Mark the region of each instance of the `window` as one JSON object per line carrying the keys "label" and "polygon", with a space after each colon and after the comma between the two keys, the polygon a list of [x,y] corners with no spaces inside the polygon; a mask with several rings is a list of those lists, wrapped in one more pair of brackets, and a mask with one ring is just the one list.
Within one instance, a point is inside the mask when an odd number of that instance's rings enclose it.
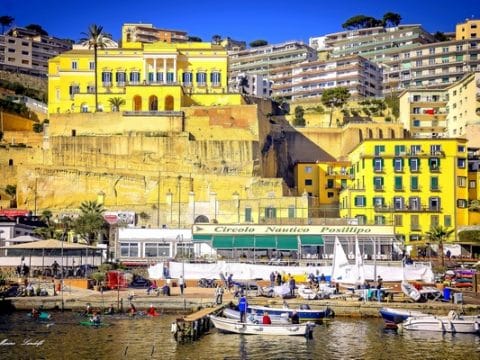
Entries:
{"label": "window", "polygon": [[375,156],[379,156],[381,153],[385,152],[385,146],[383,145],[375,145],[374,152],[375,150]]}
{"label": "window", "polygon": [[334,193],[332,192],[327,192],[327,198],[334,198]]}
{"label": "window", "polygon": [[409,209],[412,210],[416,211],[420,210],[420,198],[418,197],[410,197],[409,200]]}
{"label": "window", "polygon": [[120,245],[120,252],[122,257],[139,257],[139,244],[134,242],[130,243],[131,242],[121,242]]}
{"label": "window", "polygon": [[210,74],[210,80],[212,84],[212,86],[217,87],[221,85],[221,73],[217,71],[215,71]]}
{"label": "window", "polygon": [[89,61],[89,70],[93,70],[91,71],[95,70],[95,62],[91,61],[90,63]]}
{"label": "window", "polygon": [[305,166],[304,171],[307,175],[308,174],[312,173],[312,166]]}
{"label": "window", "polygon": [[410,158],[409,161],[410,171],[413,172],[417,172],[419,171],[420,159],[418,158]]}
{"label": "window", "polygon": [[75,94],[80,93],[80,89],[79,85],[73,84],[70,86],[69,87],[69,93],[71,97]]}
{"label": "window", "polygon": [[178,249],[177,250],[176,254],[183,257],[193,258],[194,254],[193,243],[178,243],[176,247]]}
{"label": "window", "polygon": [[182,76],[182,81],[184,86],[190,86],[192,85],[192,81],[193,77],[191,72],[184,72]]}
{"label": "window", "polygon": [[469,188],[471,189],[475,189],[476,187],[476,180],[470,180],[469,183]]}
{"label": "window", "polygon": [[439,216],[437,215],[431,215],[431,221],[430,228],[433,228],[439,226]]}
{"label": "window", "polygon": [[373,204],[375,208],[383,208],[384,206],[384,198],[382,197],[374,197],[373,200]]}
{"label": "window", "polygon": [[357,215],[356,217],[358,225],[366,225],[367,221],[367,219],[365,215]]}
{"label": "window", "polygon": [[446,227],[450,227],[452,225],[451,216],[452,215],[444,215],[444,226]]}
{"label": "window", "polygon": [[112,82],[112,73],[108,71],[103,71],[102,74],[102,83],[104,87],[108,87],[111,86]]}
{"label": "window", "polygon": [[461,176],[457,176],[457,186],[460,187],[466,187],[467,181],[467,177]]}
{"label": "window", "polygon": [[330,189],[334,188],[334,180],[332,179],[327,179],[327,188]]}
{"label": "window", "polygon": [[374,224],[377,225],[384,225],[386,224],[385,217],[386,216],[379,215],[375,215],[374,220]]}
{"label": "window", "polygon": [[140,82],[140,73],[137,71],[133,71],[131,72],[130,73],[130,84],[139,84]]}
{"label": "window", "polygon": [[439,189],[439,181],[438,177],[434,176],[433,175],[430,179],[430,190],[434,191],[438,191]]}
{"label": "window", "polygon": [[411,145],[410,147],[410,151],[411,155],[414,155],[420,153],[422,151],[421,146],[422,145]]}
{"label": "window", "polygon": [[394,171],[397,172],[403,172],[403,168],[404,160],[403,158],[394,158],[393,163],[394,167]]}
{"label": "window", "polygon": [[77,70],[78,68],[78,62],[75,60],[71,62],[71,69],[73,70]]}
{"label": "window", "polygon": [[420,120],[414,119],[413,122],[413,126],[416,127],[420,127]]}
{"label": "window", "polygon": [[354,201],[354,205],[358,207],[365,207],[366,205],[366,197],[364,196],[355,196]]}
{"label": "window", "polygon": [[402,176],[395,176],[394,179],[394,189],[397,191],[402,191],[403,189],[403,181]]}
{"label": "window", "polygon": [[252,208],[248,207],[246,207],[245,210],[245,222],[252,222]]}
{"label": "window", "polygon": [[382,158],[375,158],[373,159],[373,163],[374,171],[377,172],[382,172],[383,170],[383,164],[384,162]]}
{"label": "window", "polygon": [[467,200],[463,199],[457,199],[457,207],[460,208],[466,208],[468,204]]}
{"label": "window", "polygon": [[126,80],[126,73],[124,72],[118,71],[120,72],[116,72],[116,78],[117,86],[125,86]]}
{"label": "window", "polygon": [[418,191],[419,189],[419,185],[418,176],[411,176],[410,179],[410,189],[413,191]]}
{"label": "window", "polygon": [[429,210],[432,211],[440,211],[440,198],[438,197],[430,197],[429,200]]}
{"label": "window", "polygon": [[265,208],[265,218],[268,219],[275,219],[276,217],[276,208],[272,207],[269,207]]}
{"label": "window", "polygon": [[312,179],[305,179],[305,186],[311,186],[313,182]]}
{"label": "window", "polygon": [[196,79],[198,87],[199,86],[206,86],[206,73],[204,72],[199,72],[196,75]]}
{"label": "window", "polygon": [[157,83],[163,83],[164,81],[164,76],[163,72],[157,72]]}
{"label": "window", "polygon": [[291,218],[289,219],[295,218],[295,207],[293,206],[289,206],[288,209],[288,218]]}
{"label": "window", "polygon": [[421,230],[421,228],[419,224],[419,215],[412,215],[410,216],[410,220],[411,230],[413,231],[417,231]]}
{"label": "window", "polygon": [[166,76],[167,84],[173,84],[175,81],[174,77],[174,73],[172,72],[167,72]]}
{"label": "window", "polygon": [[464,169],[466,167],[466,163],[467,163],[465,158],[458,158],[457,161],[457,167],[460,168]]}
{"label": "window", "polygon": [[145,257],[170,257],[170,245],[166,243],[145,243]]}
{"label": "window", "polygon": [[440,159],[438,158],[430,158],[429,161],[429,165],[430,171],[439,171],[440,165]]}
{"label": "window", "polygon": [[397,226],[403,226],[403,215],[399,215],[397,214],[395,215],[394,216],[394,225]]}
{"label": "window", "polygon": [[384,189],[384,181],[383,177],[374,177],[373,180],[374,184],[374,188],[376,191],[380,191]]}
{"label": "window", "polygon": [[396,156],[401,156],[405,155],[405,145],[395,145],[394,149],[395,155]]}
{"label": "window", "polygon": [[397,210],[402,210],[404,207],[404,198],[402,197],[394,197],[394,209]]}

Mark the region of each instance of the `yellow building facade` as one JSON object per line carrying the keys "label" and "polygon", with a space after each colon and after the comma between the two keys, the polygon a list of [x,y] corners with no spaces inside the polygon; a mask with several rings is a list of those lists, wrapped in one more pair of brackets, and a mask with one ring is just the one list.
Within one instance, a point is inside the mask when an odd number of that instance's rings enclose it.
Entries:
{"label": "yellow building facade", "polygon": [[349,156],[352,165],[351,170],[352,179],[348,182],[348,186],[340,195],[340,216],[359,224],[372,225],[394,225],[396,237],[412,245],[421,240],[426,240],[425,233],[436,225],[451,228],[468,224],[469,219],[468,208],[469,193],[468,184],[468,168],[467,139],[400,139],[366,140],[352,151]]}
{"label": "yellow building facade", "polygon": [[[97,63],[98,105],[99,111],[107,112],[114,111],[154,112],[163,111],[178,111],[183,106],[237,105],[242,103],[241,96],[237,94],[227,94],[227,53],[221,46],[204,43],[172,43],[156,42],[151,44],[131,42],[120,48],[99,49]],[[49,61],[48,110],[50,114],[89,112],[94,112],[95,104],[95,66],[93,49],[84,48],[71,50],[54,58]],[[122,98],[126,103],[117,110],[111,103],[112,98]]]}
{"label": "yellow building facade", "polygon": [[471,19],[471,20],[467,19],[464,23],[460,23],[456,25],[456,40],[461,40],[465,39],[478,38],[480,37],[480,20]]}

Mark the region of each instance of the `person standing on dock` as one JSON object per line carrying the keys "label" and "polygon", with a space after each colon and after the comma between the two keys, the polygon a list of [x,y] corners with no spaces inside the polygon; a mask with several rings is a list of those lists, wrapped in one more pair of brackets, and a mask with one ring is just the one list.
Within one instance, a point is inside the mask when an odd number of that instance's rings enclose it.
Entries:
{"label": "person standing on dock", "polygon": [[243,295],[242,295],[239,301],[238,307],[240,314],[240,321],[241,323],[245,323],[246,321],[246,316],[248,305],[248,303],[246,297]]}
{"label": "person standing on dock", "polygon": [[185,283],[183,276],[181,275],[179,278],[179,283],[178,281],[179,285],[181,294],[183,296],[184,293]]}
{"label": "person standing on dock", "polygon": [[217,284],[217,286],[215,290],[215,303],[218,305],[222,304],[223,300],[223,296],[224,290],[223,286],[222,286],[219,284]]}

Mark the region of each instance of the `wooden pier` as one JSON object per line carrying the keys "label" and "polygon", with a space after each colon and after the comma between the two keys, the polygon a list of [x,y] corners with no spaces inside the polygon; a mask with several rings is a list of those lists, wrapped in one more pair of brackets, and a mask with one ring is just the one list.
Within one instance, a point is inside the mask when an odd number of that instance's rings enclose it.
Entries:
{"label": "wooden pier", "polygon": [[202,335],[209,330],[211,325],[209,317],[210,314],[216,314],[223,310],[226,305],[220,305],[208,308],[204,308],[182,318],[177,318],[175,322],[171,325],[171,331],[174,337],[177,342],[194,341],[198,339]]}

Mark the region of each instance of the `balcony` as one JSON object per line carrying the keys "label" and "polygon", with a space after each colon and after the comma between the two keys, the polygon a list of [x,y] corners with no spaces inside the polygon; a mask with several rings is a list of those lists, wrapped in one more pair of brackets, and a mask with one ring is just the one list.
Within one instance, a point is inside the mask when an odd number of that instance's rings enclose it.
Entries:
{"label": "balcony", "polygon": [[374,210],[377,212],[383,213],[390,212],[388,213],[397,212],[417,213],[421,213],[430,212],[437,213],[442,212],[442,208],[436,207],[423,206],[409,207],[408,205],[404,205],[401,207],[396,206],[398,207],[392,206],[385,205],[381,206],[375,206]]}

